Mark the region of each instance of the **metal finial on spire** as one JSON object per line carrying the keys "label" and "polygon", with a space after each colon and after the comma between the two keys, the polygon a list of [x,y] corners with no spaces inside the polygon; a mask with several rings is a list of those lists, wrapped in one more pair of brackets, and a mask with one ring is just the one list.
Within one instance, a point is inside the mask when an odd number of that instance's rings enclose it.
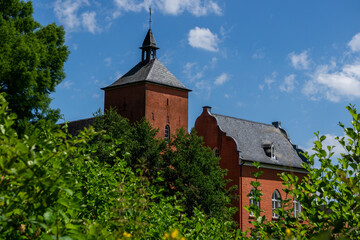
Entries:
{"label": "metal finial on spire", "polygon": [[151,21],[152,23],[151,16],[151,8],[149,8],[150,17],[149,18],[149,29],[151,29]]}

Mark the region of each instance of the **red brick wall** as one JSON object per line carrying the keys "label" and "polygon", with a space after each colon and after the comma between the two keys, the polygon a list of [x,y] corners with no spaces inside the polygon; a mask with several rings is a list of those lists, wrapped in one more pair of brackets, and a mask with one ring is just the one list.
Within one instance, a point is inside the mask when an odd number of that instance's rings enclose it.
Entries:
{"label": "red brick wall", "polygon": [[111,107],[115,107],[120,115],[127,118],[132,122],[140,121],[145,115],[145,84],[139,84],[137,85],[125,86],[120,88],[106,89],[105,92],[105,96],[104,109],[107,110]]}
{"label": "red brick wall", "polygon": [[178,128],[184,128],[187,132],[188,128],[188,92],[183,90],[176,89],[147,83],[142,83],[140,84],[111,89],[105,89],[105,109],[109,109],[111,107],[116,107],[119,114],[127,118],[132,122],[138,121],[145,117],[153,127],[159,129],[158,138],[164,138],[165,126],[169,125],[171,134],[174,134]]}
{"label": "red brick wall", "polygon": [[[283,171],[265,168],[260,168],[260,171],[263,171],[263,173],[258,180],[262,186],[259,187],[262,191],[263,196],[260,202],[260,209],[266,211],[262,214],[265,215],[267,220],[272,220],[272,195],[275,190],[279,191],[282,200],[288,199],[292,199],[292,197],[286,194],[283,190],[284,186],[282,185],[282,181],[278,175],[282,173]],[[242,166],[242,173],[243,193],[241,197],[242,198],[243,206],[249,206],[249,199],[247,196],[250,192],[252,188],[250,183],[255,180],[251,172],[257,172],[257,168],[250,166]],[[243,218],[243,222],[242,229],[246,230],[252,226],[251,222],[254,219],[250,217],[248,212],[244,209],[242,210]],[[292,174],[296,175],[301,179],[305,174],[292,172]]]}
{"label": "red brick wall", "polygon": [[[233,139],[225,135],[218,127],[215,118],[208,115],[205,110],[197,119],[195,123],[195,129],[198,135],[203,137],[206,145],[213,149],[218,148],[221,159],[220,162],[220,168],[228,170],[226,178],[231,180],[228,185],[229,188],[234,185],[238,186],[237,190],[234,194],[239,194],[240,190],[240,183],[239,185],[240,177],[240,170],[238,162],[238,157],[239,155],[236,146],[236,144]],[[234,216],[234,221],[240,222],[240,216],[238,211]],[[240,203],[238,200],[233,203],[240,209]]]}
{"label": "red brick wall", "polygon": [[153,127],[159,129],[158,136],[159,138],[163,138],[165,133],[165,126],[169,124],[170,130],[170,134],[175,134],[177,129],[182,128],[188,131],[188,92],[163,86],[156,85],[150,84],[146,84],[145,105],[145,115],[146,119],[150,122]]}
{"label": "red brick wall", "polygon": [[[244,230],[251,227],[251,223],[252,219],[247,211],[243,207],[249,204],[249,199],[247,196],[250,192],[252,188],[250,182],[256,180],[251,173],[257,171],[256,167],[248,166],[239,166],[239,156],[235,141],[220,130],[214,117],[210,116],[205,109],[202,114],[196,119],[195,128],[199,136],[202,136],[206,145],[212,149],[217,148],[219,151],[221,159],[220,164],[221,168],[228,169],[227,178],[232,180],[229,186],[236,184],[238,187],[239,200],[233,203],[240,209],[233,218],[239,223],[239,227]],[[282,181],[278,175],[282,171],[270,169],[262,168],[260,170],[264,172],[260,178],[258,179],[261,184],[260,190],[262,189],[263,196],[260,202],[260,208],[265,211],[266,219],[271,220],[272,218],[272,194],[276,188],[279,192],[283,200],[287,197],[282,189],[284,188]],[[293,173],[299,177],[305,176],[304,174],[298,173]]]}

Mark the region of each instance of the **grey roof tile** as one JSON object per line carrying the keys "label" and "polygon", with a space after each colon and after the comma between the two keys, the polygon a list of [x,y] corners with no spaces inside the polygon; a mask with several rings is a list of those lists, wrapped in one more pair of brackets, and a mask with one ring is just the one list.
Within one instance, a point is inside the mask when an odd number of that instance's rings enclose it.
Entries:
{"label": "grey roof tile", "polygon": [[[304,168],[300,165],[304,162],[299,156],[296,150],[284,130],[276,127],[272,125],[245,120],[232,117],[209,113],[209,114],[215,118],[220,129],[235,140],[237,146],[237,150],[242,153],[240,155],[242,160],[251,161],[256,161],[263,163],[289,167]],[[266,156],[263,146],[267,144],[274,144],[276,151],[276,159]]]}
{"label": "grey roof tile", "polygon": [[145,38],[143,42],[142,47],[140,47],[141,49],[144,48],[150,47],[158,49],[157,45],[156,47],[156,42],[152,32],[151,29],[149,29]]}
{"label": "grey roof tile", "polygon": [[187,88],[167,69],[159,60],[155,58],[147,62],[141,62],[139,63],[124,75],[117,80],[113,84],[101,89],[106,89],[125,85],[134,84],[140,82],[149,82],[181,89],[188,91],[192,91]]}

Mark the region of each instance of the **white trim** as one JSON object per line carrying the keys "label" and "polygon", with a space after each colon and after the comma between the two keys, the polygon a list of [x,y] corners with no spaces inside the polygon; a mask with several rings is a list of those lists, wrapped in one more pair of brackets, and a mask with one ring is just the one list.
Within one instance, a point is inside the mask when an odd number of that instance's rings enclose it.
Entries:
{"label": "white trim", "polygon": [[299,201],[294,197],[293,200],[293,205],[294,213],[293,211],[294,217],[299,217],[302,211],[302,207]]}
{"label": "white trim", "polygon": [[275,218],[279,218],[279,214],[274,213],[274,210],[281,207],[281,196],[278,190],[276,189],[275,189],[272,195],[272,217]]}

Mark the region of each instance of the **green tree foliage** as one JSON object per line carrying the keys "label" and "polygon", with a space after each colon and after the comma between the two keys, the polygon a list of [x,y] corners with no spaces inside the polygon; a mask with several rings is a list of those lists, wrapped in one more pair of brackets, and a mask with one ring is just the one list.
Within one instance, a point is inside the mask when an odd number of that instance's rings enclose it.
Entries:
{"label": "green tree foliage", "polygon": [[55,86],[61,82],[65,76],[63,69],[64,65],[69,53],[68,49],[64,44],[64,37],[65,33],[63,27],[59,27],[54,23],[46,26],[42,26],[33,19],[33,10],[31,1],[26,2],[17,0],[1,0],[0,6],[0,92],[5,92],[11,109],[18,116],[17,120],[18,127],[24,130],[27,121],[36,121],[44,118],[51,119],[56,122],[60,112],[49,109],[50,100],[49,94],[55,90]]}
{"label": "green tree foliage", "polygon": [[[347,127],[343,124],[339,123],[340,127],[344,130],[345,136],[337,139],[345,151],[336,161],[331,159],[334,156],[333,147],[329,146],[325,147],[322,145],[327,136],[322,136],[316,133],[317,139],[314,143],[313,149],[315,152],[312,156],[305,155],[309,162],[303,164],[304,168],[310,173],[302,179],[287,173],[282,173],[281,176],[285,187],[284,191],[289,195],[289,199],[282,202],[282,207],[276,210],[279,215],[279,221],[273,222],[267,221],[264,217],[260,215],[260,210],[255,211],[257,221],[253,221],[254,229],[254,237],[256,233],[264,239],[272,238],[277,239],[289,238],[290,239],[359,239],[360,233],[360,213],[359,209],[360,193],[360,147],[359,143],[360,137],[360,116],[354,106],[348,106],[347,108],[352,118],[351,127]],[[294,217],[292,199],[295,198],[301,203],[302,211],[299,217]],[[315,160],[320,162],[320,167],[314,167]],[[253,206],[248,209],[253,211],[258,206]],[[259,191],[256,191],[256,196],[259,196]]]}
{"label": "green tree foliage", "polygon": [[[111,164],[115,157],[125,158],[134,171],[139,171],[149,177],[156,177],[159,169],[159,161],[161,153],[165,148],[165,142],[155,138],[157,131],[153,129],[146,120],[130,124],[129,120],[121,116],[113,108],[103,114],[99,112],[95,114],[95,118],[94,127],[96,131],[102,131],[106,134],[96,137],[93,142],[97,149],[97,151],[93,155]],[[116,147],[118,152],[111,152],[114,145]]]}
{"label": "green tree foliage", "polygon": [[[107,134],[97,136],[92,143],[98,149],[94,151],[93,156],[112,164],[117,157],[124,158],[130,167],[141,176],[147,177],[151,182],[159,176],[164,178],[163,182],[152,183],[163,188],[165,196],[172,196],[177,195],[184,198],[184,209],[188,215],[193,214],[195,208],[200,209],[210,216],[224,217],[224,219],[229,219],[233,210],[228,208],[230,203],[230,192],[225,188],[226,184],[224,178],[226,171],[222,170],[219,165],[219,158],[215,157],[212,151],[208,148],[204,146],[202,139],[197,136],[195,132],[189,134],[182,130],[178,131],[168,142],[156,138],[157,131],[151,128],[148,122],[144,120],[130,125],[128,120],[122,117],[113,110],[111,110],[102,115],[99,112],[96,116],[94,126],[97,131],[103,131]],[[117,152],[111,152],[115,144]]]}
{"label": "green tree foliage", "polygon": [[[233,230],[234,222],[208,216],[201,210],[194,208],[193,216],[188,216],[182,207],[185,200],[176,196],[164,196],[161,186],[164,179],[160,177],[150,179],[141,175],[130,167],[125,159],[115,156],[110,163],[94,156],[94,152],[100,150],[93,140],[102,136],[106,139],[112,138],[103,131],[96,132],[91,128],[83,131],[74,137],[56,128],[48,128],[46,132],[42,129],[35,127],[32,135],[19,137],[13,127],[16,120],[15,115],[10,113],[4,94],[0,94],[0,235],[0,239],[161,239],[167,236],[171,239],[179,239],[182,235],[189,239],[219,239],[233,239],[241,237],[241,232]],[[117,146],[123,146],[122,140],[117,139],[112,146],[107,146],[109,155],[121,151]]]}
{"label": "green tree foliage", "polygon": [[202,209],[206,213],[211,216],[223,217],[228,218],[230,213],[228,208],[230,204],[230,191],[226,190],[226,182],[224,178],[227,172],[219,167],[219,158],[214,155],[210,148],[204,146],[202,138],[198,137],[195,131],[187,133],[181,128],[169,141],[168,145],[162,156],[162,167],[166,184],[165,193],[171,195],[179,194],[185,198],[186,210],[188,214],[192,213],[195,207]]}

